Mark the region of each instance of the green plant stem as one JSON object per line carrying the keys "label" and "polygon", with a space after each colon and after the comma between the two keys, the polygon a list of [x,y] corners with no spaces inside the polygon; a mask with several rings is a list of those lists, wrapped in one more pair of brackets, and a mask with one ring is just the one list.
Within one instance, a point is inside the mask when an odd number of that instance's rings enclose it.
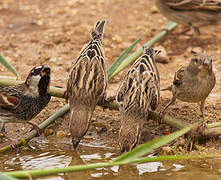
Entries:
{"label": "green plant stem", "polygon": [[[55,113],[39,125],[40,129],[42,130],[49,126],[52,123],[58,118],[62,116],[67,112],[69,111],[69,104],[67,104],[61,108]],[[34,137],[37,135],[37,131],[35,130],[33,130],[27,134],[26,137],[23,138],[18,140],[17,147],[24,146]],[[4,147],[0,149],[0,153],[3,153],[8,151],[12,149],[11,146],[8,146]]]}
{"label": "green plant stem", "polygon": [[[114,77],[116,75],[125,68],[132,62],[138,58],[138,57],[142,55],[143,51],[143,47],[140,48],[135,52],[127,58],[122,62],[111,76],[112,77]],[[164,30],[158,34],[153,38],[143,45],[146,47],[150,47],[155,43],[163,38],[166,34],[177,26],[177,24],[173,22],[169,22],[167,26],[166,25],[166,29],[169,31]]]}
{"label": "green plant stem", "polygon": [[195,128],[198,124],[199,123],[194,123],[196,124],[193,124],[181,129],[181,130],[174,132],[173,133],[166,136],[163,136],[159,138],[157,138],[151,141],[144,144],[140,145],[139,146],[120,156],[115,159],[114,162],[129,162],[134,159],[143,156],[148,153],[155,149],[156,149],[172,141],[180,136],[184,135],[185,134],[193,128]]}
{"label": "green plant stem", "polygon": [[136,45],[141,39],[142,38],[139,38],[128,48],[118,57],[116,61],[114,61],[114,63],[109,67],[107,71],[109,81],[113,76],[114,78],[114,74],[113,74],[121,63],[123,62],[129,53]]}
{"label": "green plant stem", "polygon": [[29,178],[30,176],[33,177],[45,176],[54,175],[60,173],[66,173],[71,172],[80,171],[98,168],[105,167],[109,167],[119,165],[131,164],[140,163],[152,162],[159,161],[179,160],[188,159],[194,159],[207,158],[220,157],[220,155],[212,155],[209,154],[205,155],[174,155],[154,157],[146,157],[142,158],[134,159],[128,162],[114,162],[112,161],[104,163],[100,163],[83,165],[72,166],[61,168],[48,169],[36,170],[31,170],[19,171],[7,172],[3,174],[19,178]]}
{"label": "green plant stem", "polygon": [[[221,131],[220,126],[221,128],[221,123],[219,122],[215,122],[217,123],[212,123],[207,125],[207,128],[204,133],[204,136],[208,136],[208,137],[221,135]],[[178,119],[166,115],[165,117],[164,115],[163,123],[164,123],[176,128],[181,129],[187,126],[188,124]],[[4,87],[7,86],[11,86],[16,85],[23,82],[24,81],[21,81],[15,80],[15,77],[0,76],[0,86]],[[49,93],[53,96],[61,98],[65,98],[64,97],[65,88],[61,88],[50,86],[49,91]],[[108,109],[113,110],[117,110],[119,109],[119,105],[115,102],[110,102],[107,107]],[[149,118],[153,120],[157,120],[158,116],[158,113],[156,112],[150,111]],[[101,106],[102,106],[102,102],[99,102],[98,105]]]}
{"label": "green plant stem", "polygon": [[17,78],[19,78],[18,73],[17,72],[11,64],[0,54],[0,62],[10,71],[15,75],[16,75]]}
{"label": "green plant stem", "polygon": [[[16,80],[14,77],[8,76],[9,77],[5,76],[0,76],[0,86],[2,87],[15,86],[19,84],[24,83],[24,81]],[[49,93],[53,96],[60,98],[64,98],[64,96],[65,88],[61,88],[50,86],[49,91]]]}

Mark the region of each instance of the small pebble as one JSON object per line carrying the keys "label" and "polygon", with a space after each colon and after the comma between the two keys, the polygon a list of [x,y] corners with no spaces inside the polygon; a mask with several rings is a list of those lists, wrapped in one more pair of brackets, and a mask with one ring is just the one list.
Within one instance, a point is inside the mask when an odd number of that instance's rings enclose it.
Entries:
{"label": "small pebble", "polygon": [[159,13],[159,9],[155,6],[152,6],[151,11],[151,13],[155,14],[153,13]]}
{"label": "small pebble", "polygon": [[117,35],[115,35],[112,39],[118,43],[121,43],[123,41],[121,36]]}
{"label": "small pebble", "polygon": [[171,147],[167,146],[163,147],[162,146],[162,150],[163,154],[169,155],[173,154],[173,149]]}
{"label": "small pebble", "polygon": [[177,144],[181,146],[185,145],[185,139],[181,137],[179,139],[178,137]]}
{"label": "small pebble", "polygon": [[199,166],[203,168],[208,168],[210,166],[208,164],[204,163]]}
{"label": "small pebble", "polygon": [[201,47],[194,47],[190,49],[190,53],[194,54],[203,53],[203,51]]}
{"label": "small pebble", "polygon": [[56,62],[57,60],[57,58],[55,57],[51,57],[49,60],[49,62]]}
{"label": "small pebble", "polygon": [[46,129],[44,132],[44,135],[47,136],[51,135],[55,132],[54,131],[52,128],[48,128],[50,129]]}
{"label": "small pebble", "polygon": [[56,137],[59,138],[64,138],[66,135],[67,134],[63,131],[57,131],[56,133]]}

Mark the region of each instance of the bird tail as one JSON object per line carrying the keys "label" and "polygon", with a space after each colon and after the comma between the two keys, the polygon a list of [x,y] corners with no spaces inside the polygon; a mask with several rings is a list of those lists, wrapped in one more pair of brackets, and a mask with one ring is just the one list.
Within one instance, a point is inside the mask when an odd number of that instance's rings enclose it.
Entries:
{"label": "bird tail", "polygon": [[94,40],[102,38],[103,33],[105,25],[107,24],[107,20],[102,20],[104,21],[98,21],[95,23],[94,30],[92,32],[92,39]]}
{"label": "bird tail", "polygon": [[166,90],[171,91],[172,91],[172,86],[170,86],[168,87],[160,90],[163,91],[168,91]]}

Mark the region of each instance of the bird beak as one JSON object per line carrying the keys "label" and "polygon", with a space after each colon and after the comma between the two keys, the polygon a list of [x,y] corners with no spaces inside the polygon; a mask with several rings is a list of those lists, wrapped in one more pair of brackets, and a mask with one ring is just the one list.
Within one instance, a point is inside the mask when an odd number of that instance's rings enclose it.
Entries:
{"label": "bird beak", "polygon": [[74,149],[76,150],[77,147],[80,141],[80,139],[76,137],[75,137],[71,139],[73,140],[72,141]]}
{"label": "bird beak", "polygon": [[203,68],[207,70],[211,69],[212,63],[210,59],[205,59],[203,63]]}
{"label": "bird beak", "polygon": [[46,65],[43,65],[43,66],[40,73],[41,76],[48,75],[50,75],[50,67]]}

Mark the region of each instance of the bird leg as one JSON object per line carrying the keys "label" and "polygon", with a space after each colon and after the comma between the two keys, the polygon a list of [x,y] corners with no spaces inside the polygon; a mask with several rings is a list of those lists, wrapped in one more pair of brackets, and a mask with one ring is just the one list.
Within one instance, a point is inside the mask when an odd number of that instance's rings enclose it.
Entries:
{"label": "bird leg", "polygon": [[68,99],[69,99],[67,90],[66,90],[63,95],[63,97],[66,101],[66,103],[68,103]]}
{"label": "bird leg", "polygon": [[42,129],[37,125],[31,122],[28,122],[28,124],[32,125],[32,129],[30,131],[34,130],[34,128],[37,132],[37,136],[40,136],[42,133]]}
{"label": "bird leg", "polygon": [[200,35],[200,31],[198,27],[192,26],[192,27],[194,31],[194,36],[199,37]]}
{"label": "bird leg", "polygon": [[176,98],[176,97],[174,94],[172,98],[170,101],[159,114],[158,121],[159,124],[161,124],[163,119],[165,115],[165,112],[168,107],[175,102]]}
{"label": "bird leg", "polygon": [[204,110],[205,100],[203,100],[202,102],[201,100],[200,109],[200,110],[202,114],[201,117],[202,115],[202,123],[198,126],[197,131],[202,134],[203,134],[204,131],[206,127],[207,122],[206,124]]}
{"label": "bird leg", "polygon": [[204,110],[205,100],[203,100],[202,102],[201,100],[200,109],[200,110],[202,114],[203,121],[204,121],[205,115],[204,114]]}

